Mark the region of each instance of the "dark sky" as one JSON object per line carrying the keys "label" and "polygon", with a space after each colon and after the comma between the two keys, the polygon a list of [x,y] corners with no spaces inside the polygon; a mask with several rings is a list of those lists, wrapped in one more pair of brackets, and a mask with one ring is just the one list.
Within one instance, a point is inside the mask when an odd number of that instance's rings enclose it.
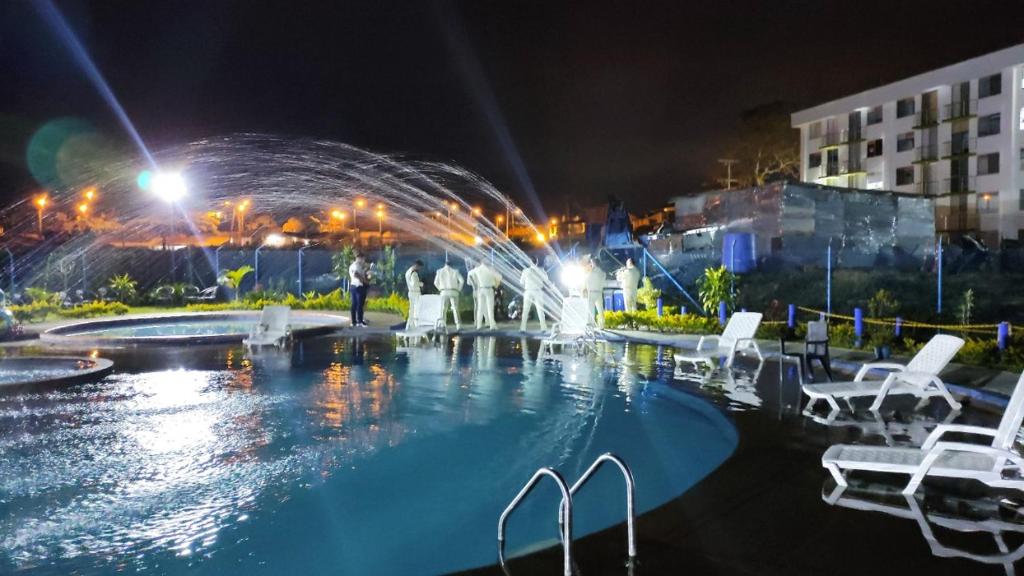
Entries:
{"label": "dark sky", "polygon": [[[613,193],[628,199],[632,208],[646,208],[699,186],[722,151],[716,147],[744,109],[778,99],[806,106],[1024,41],[1024,2],[863,0],[800,2],[740,2],[471,1],[450,3],[361,1],[166,1],[61,0],[57,2],[147,142],[154,146],[223,133],[251,131],[332,138],[383,152],[399,152],[461,163],[517,197],[526,188],[505,142],[513,142],[534,188],[549,208],[560,208],[566,195],[581,204],[596,203]],[[70,115],[86,118],[113,135],[125,137],[113,115],[27,0],[3,0],[0,9],[0,193],[7,200],[34,189],[25,166],[25,146],[34,129],[51,118]]]}

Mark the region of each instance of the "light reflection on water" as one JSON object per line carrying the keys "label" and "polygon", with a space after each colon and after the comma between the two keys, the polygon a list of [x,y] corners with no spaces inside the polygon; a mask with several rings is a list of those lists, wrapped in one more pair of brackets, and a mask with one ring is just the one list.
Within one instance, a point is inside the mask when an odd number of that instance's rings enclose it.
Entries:
{"label": "light reflection on water", "polygon": [[[0,516],[0,567],[103,574],[115,566],[128,571],[180,572],[191,567],[210,573],[294,570],[304,573],[403,571],[414,565],[424,572],[471,567],[493,560],[493,523],[501,507],[539,465],[556,465],[576,477],[595,455],[611,449],[632,460],[643,485],[642,510],[672,498],[719,464],[735,446],[734,431],[716,411],[692,398],[665,399],[647,384],[665,369],[659,349],[647,347],[606,348],[599,357],[537,357],[537,341],[452,337],[441,345],[395,349],[390,341],[367,339],[309,341],[287,355],[272,352],[246,357],[235,347],[145,358],[142,351],[125,352],[116,360],[134,370],[113,375],[95,384],[0,398],[0,506],[9,512]],[[542,531],[521,526],[550,523],[543,499],[524,509],[512,549],[529,545]],[[622,520],[614,509],[581,512],[581,526],[593,529]],[[613,477],[593,490],[620,494]],[[380,533],[387,533],[393,549],[380,545]],[[464,533],[456,547],[445,534]],[[461,499],[448,514],[439,512]],[[627,361],[618,369],[607,361]]]}

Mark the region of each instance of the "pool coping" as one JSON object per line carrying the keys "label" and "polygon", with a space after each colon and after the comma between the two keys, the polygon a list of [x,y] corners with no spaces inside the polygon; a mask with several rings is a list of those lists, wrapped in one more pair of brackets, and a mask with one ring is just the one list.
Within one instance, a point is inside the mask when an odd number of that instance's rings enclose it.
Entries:
{"label": "pool coping", "polygon": [[[172,346],[240,343],[249,335],[244,333],[209,335],[180,335],[127,337],[107,338],[67,334],[85,326],[92,328],[112,328],[150,323],[156,321],[162,321],[170,323],[190,321],[199,318],[206,320],[233,320],[243,317],[259,318],[260,310],[246,311],[190,312],[160,313],[111,318],[87,319],[58,325],[40,332],[39,339],[43,342],[66,345],[79,345],[99,347],[142,346]],[[321,325],[291,330],[290,337],[301,339],[329,334],[346,327],[344,317],[326,312],[292,311],[292,317],[330,319]]]}
{"label": "pool coping", "polygon": [[58,387],[81,383],[87,381],[100,378],[110,373],[114,366],[114,362],[105,358],[81,356],[65,356],[32,355],[28,356],[11,356],[0,359],[0,364],[28,360],[44,361],[63,360],[78,362],[92,362],[92,366],[61,377],[53,378],[26,380],[0,384],[0,393],[40,387]]}

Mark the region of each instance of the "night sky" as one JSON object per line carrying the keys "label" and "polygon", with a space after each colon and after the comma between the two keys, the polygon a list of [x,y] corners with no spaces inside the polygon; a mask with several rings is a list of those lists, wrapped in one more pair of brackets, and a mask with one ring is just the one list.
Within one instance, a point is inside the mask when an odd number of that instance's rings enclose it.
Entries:
{"label": "night sky", "polygon": [[[652,208],[674,195],[699,189],[723,152],[719,146],[743,110],[776,99],[807,106],[1024,41],[1024,2],[998,1],[687,2],[415,2],[349,1],[315,2],[70,0],[56,2],[89,51],[147,143],[154,148],[201,137],[243,131],[331,138],[382,152],[398,152],[463,164],[518,198],[532,185],[550,209],[560,210],[567,198],[578,205],[596,204],[612,193],[628,199],[633,209]],[[128,141],[112,113],[27,0],[3,0],[0,13],[0,199],[10,201],[38,188],[25,168],[25,147],[34,129],[61,115],[86,118],[109,135]]]}

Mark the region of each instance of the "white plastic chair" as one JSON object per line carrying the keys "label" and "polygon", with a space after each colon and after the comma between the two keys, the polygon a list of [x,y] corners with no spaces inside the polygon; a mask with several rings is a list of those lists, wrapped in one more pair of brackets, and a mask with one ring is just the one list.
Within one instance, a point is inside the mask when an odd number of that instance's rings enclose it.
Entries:
{"label": "white plastic chair", "polygon": [[[674,358],[677,363],[689,362],[695,365],[703,363],[713,369],[718,358],[726,358],[726,367],[731,367],[737,352],[752,349],[759,360],[763,361],[763,356],[754,338],[762,318],[762,313],[744,312],[737,312],[731,316],[720,336],[702,336],[698,342],[696,350],[681,352],[674,354]],[[716,348],[704,350],[704,343],[712,339],[716,340]]]}
{"label": "white plastic chair", "polygon": [[[940,372],[945,368],[964,344],[964,340],[955,336],[939,334],[933,337],[905,366],[897,363],[885,362],[866,363],[859,369],[852,382],[837,382],[817,384],[803,384],[802,389],[811,399],[803,413],[810,415],[816,401],[825,400],[834,411],[842,410],[836,399],[844,399],[852,410],[851,398],[859,397],[875,397],[869,410],[877,411],[888,394],[912,394],[922,399],[922,403],[933,396],[942,396],[955,411],[962,407],[952,396],[939,376]],[[863,380],[871,369],[891,370],[884,380]]]}
{"label": "white plastic chair", "polygon": [[[998,428],[951,424],[939,424],[920,448],[906,447],[889,447],[839,444],[831,446],[822,457],[822,464],[832,475],[840,486],[848,485],[844,473],[853,470],[903,474],[911,475],[910,480],[903,490],[903,494],[912,494],[926,476],[973,479],[994,487],[1004,487],[1024,490],[1024,459],[1013,447],[1024,416],[1024,373],[1017,383]],[[992,437],[988,445],[959,442],[941,441],[949,433]],[[1005,476],[1009,471],[1013,476]]]}
{"label": "white plastic chair", "polygon": [[420,295],[414,314],[412,326],[396,333],[397,339],[404,342],[418,341],[425,337],[429,337],[441,331],[443,324],[443,302],[441,296],[437,294]]}
{"label": "white plastic chair", "polygon": [[599,339],[592,325],[589,303],[585,297],[567,297],[563,299],[560,320],[552,325],[552,330],[541,342],[541,353],[546,351],[553,354],[556,346],[560,349],[566,344],[578,347],[596,343]]}
{"label": "white plastic chair", "polygon": [[259,321],[251,328],[248,337],[242,342],[251,350],[253,346],[273,345],[279,348],[283,347],[289,334],[288,327],[290,307],[286,306],[267,306],[262,309]]}

